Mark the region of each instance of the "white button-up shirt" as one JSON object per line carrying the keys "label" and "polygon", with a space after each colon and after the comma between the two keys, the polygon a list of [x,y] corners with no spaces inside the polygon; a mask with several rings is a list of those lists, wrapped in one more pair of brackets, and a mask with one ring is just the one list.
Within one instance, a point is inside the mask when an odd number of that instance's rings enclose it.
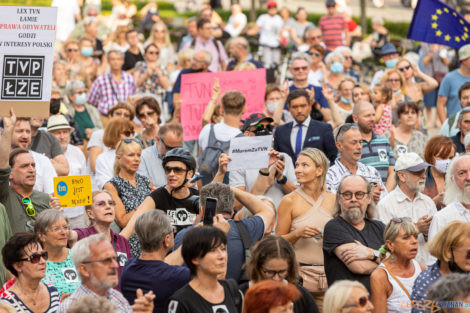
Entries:
{"label": "white button-up shirt", "polygon": [[430,240],[442,229],[452,222],[457,221],[461,221],[470,224],[470,210],[466,209],[459,201],[455,200],[455,201],[448,205],[444,208],[435,214],[430,226],[428,237],[428,240]]}

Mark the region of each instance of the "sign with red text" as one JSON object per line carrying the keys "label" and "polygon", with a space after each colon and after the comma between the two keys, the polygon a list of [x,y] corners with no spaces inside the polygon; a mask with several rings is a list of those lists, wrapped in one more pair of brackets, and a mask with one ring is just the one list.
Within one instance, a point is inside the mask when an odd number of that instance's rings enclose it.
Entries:
{"label": "sign with red text", "polygon": [[182,75],[180,100],[181,98],[181,122],[184,129],[184,141],[198,139],[202,126],[202,119],[203,113],[211,98],[212,94],[212,89],[214,82],[214,78],[218,78],[221,90],[221,97],[225,91],[236,90],[244,94],[246,101],[246,110],[245,117],[252,113],[264,112],[264,100],[266,84],[266,69],[257,69],[246,71],[232,71],[213,73],[200,73],[186,74]]}
{"label": "sign with red text", "polygon": [[45,7],[0,6],[0,82],[1,86],[0,97],[0,116],[9,116],[10,107],[13,107],[16,115],[22,117],[48,117],[52,83],[52,72],[57,12],[57,8]]}

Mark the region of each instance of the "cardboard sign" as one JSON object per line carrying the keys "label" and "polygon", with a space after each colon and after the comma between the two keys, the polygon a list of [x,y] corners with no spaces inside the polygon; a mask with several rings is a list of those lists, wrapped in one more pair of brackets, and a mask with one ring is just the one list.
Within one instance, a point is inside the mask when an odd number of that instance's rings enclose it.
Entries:
{"label": "cardboard sign", "polygon": [[232,171],[242,169],[258,169],[267,168],[269,163],[269,156],[268,154],[272,145],[273,135],[268,135],[270,136],[236,137],[231,140],[228,154],[232,159],[228,164],[227,171]]}
{"label": "cardboard sign", "polygon": [[91,182],[90,175],[83,175],[79,176],[68,176],[54,177],[54,196],[59,198],[62,207],[70,207],[90,205],[92,204],[92,195]]}
{"label": "cardboard sign", "polygon": [[202,119],[203,113],[212,96],[212,89],[214,82],[214,78],[218,77],[221,90],[221,97],[225,91],[233,90],[240,91],[246,97],[246,110],[245,117],[252,113],[259,113],[264,111],[264,101],[266,82],[266,69],[257,69],[246,71],[233,71],[214,73],[200,73],[186,74],[182,75],[181,88],[181,122],[184,129],[184,141],[198,139],[202,126]]}
{"label": "cardboard sign", "polygon": [[55,36],[57,13],[57,8],[49,7],[34,7],[0,6],[0,82],[1,86],[0,97],[0,116],[9,116],[10,107],[14,109],[16,116],[23,117],[48,117],[52,82],[52,72]]}

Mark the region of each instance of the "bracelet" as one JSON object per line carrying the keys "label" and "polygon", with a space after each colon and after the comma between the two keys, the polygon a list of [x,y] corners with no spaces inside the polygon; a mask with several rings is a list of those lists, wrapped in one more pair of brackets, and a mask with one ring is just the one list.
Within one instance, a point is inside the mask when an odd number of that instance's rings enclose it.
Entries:
{"label": "bracelet", "polygon": [[277,180],[277,183],[281,185],[282,185],[286,184],[287,180],[287,177],[284,175],[281,180]]}
{"label": "bracelet", "polygon": [[265,176],[269,176],[269,171],[268,173],[264,173],[260,168],[259,173],[260,175]]}

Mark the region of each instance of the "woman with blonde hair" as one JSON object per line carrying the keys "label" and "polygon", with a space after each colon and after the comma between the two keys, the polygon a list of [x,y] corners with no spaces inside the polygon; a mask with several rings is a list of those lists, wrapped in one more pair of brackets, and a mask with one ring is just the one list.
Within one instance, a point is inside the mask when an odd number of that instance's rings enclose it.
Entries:
{"label": "woman with blonde hair", "polygon": [[69,79],[76,80],[83,80],[85,73],[84,74],[82,63],[80,59],[80,42],[74,39],[70,39],[64,43],[63,48],[63,54],[66,61],[66,74]]}
{"label": "woman with blonde hair", "polygon": [[151,43],[155,44],[160,51],[158,61],[159,64],[169,72],[173,71],[173,67],[175,60],[175,56],[176,54],[173,47],[171,43],[170,36],[167,26],[163,22],[159,21],[153,25],[148,39],[145,43],[145,47],[146,46]]}
{"label": "woman with blonde hair", "polygon": [[371,313],[374,307],[370,300],[370,296],[366,288],[358,281],[341,280],[335,282],[328,290],[325,295],[323,310],[323,313],[364,313],[368,312]]}
{"label": "woman with blonde hair", "polygon": [[385,244],[381,247],[381,252],[384,257],[387,251],[391,254],[384,260],[372,274],[370,280],[371,285],[372,301],[375,307],[374,313],[401,312],[411,312],[411,308],[403,307],[402,303],[410,301],[410,295],[414,283],[419,274],[425,269],[425,266],[414,260],[418,251],[418,238],[419,230],[409,217],[392,218],[385,229],[384,234]]}
{"label": "woman with blonde hair", "polygon": [[[127,42],[126,37],[126,33],[129,29],[129,26],[125,25],[119,25],[121,26],[117,26],[115,30],[110,37],[111,41],[105,46],[104,50],[107,52],[113,50],[117,50],[123,52],[121,53],[125,53],[129,47],[129,45]],[[106,61],[106,58],[103,59]]]}
{"label": "woman with blonde hair", "polygon": [[[142,148],[139,141],[134,138],[129,139],[125,138],[119,142],[116,148],[116,158],[114,164],[114,177],[104,185],[104,190],[109,191],[116,204],[115,209],[115,220],[119,227],[124,228],[134,213],[136,209],[150,193],[153,185],[150,179],[137,173],[140,164]],[[140,245],[137,237],[134,235],[129,240],[132,255],[135,257],[140,257]]]}
{"label": "woman with blonde hair", "polygon": [[326,278],[324,270],[322,243],[322,233],[325,225],[332,217],[332,211],[335,201],[335,195],[327,191],[325,184],[326,176],[329,166],[329,161],[323,152],[315,148],[308,148],[301,151],[295,165],[295,174],[300,187],[283,198],[278,208],[278,223],[276,229],[276,234],[281,236],[293,245],[300,265],[300,276],[307,282],[304,286],[312,293],[320,309],[324,294],[327,288]]}

